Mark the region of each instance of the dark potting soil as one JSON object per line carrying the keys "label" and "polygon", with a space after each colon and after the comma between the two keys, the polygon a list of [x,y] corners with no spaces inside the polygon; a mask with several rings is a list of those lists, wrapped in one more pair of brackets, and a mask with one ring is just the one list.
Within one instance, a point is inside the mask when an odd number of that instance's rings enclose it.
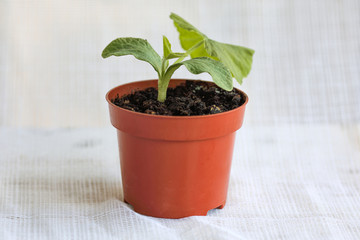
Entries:
{"label": "dark potting soil", "polygon": [[245,97],[235,89],[231,91],[226,91],[216,86],[215,84],[198,81],[193,81],[187,80],[186,84],[180,85],[174,88],[168,88],[166,101],[163,103],[157,101],[157,90],[153,87],[143,90],[135,91],[131,94],[125,95],[121,97],[117,96],[116,98],[111,100],[115,105],[132,111],[156,115],[183,116],[189,116],[215,114],[231,110],[241,106],[245,101]]}

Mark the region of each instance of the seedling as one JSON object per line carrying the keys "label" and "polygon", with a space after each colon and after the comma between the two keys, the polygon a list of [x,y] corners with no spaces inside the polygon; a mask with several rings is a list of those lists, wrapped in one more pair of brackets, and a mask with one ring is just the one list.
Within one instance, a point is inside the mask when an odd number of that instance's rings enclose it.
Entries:
{"label": "seedling", "polygon": [[[162,59],[145,39],[128,37],[115,39],[103,50],[102,57],[131,55],[140,60],[150,63],[158,74],[158,101],[163,102],[166,100],[166,94],[169,82],[173,74],[180,66],[184,65],[192,74],[199,74],[205,72],[210,74],[216,85],[225,90],[230,91],[233,89],[233,76],[241,85],[243,78],[247,76],[251,70],[252,58],[255,50],[240,46],[218,42],[209,38],[208,37],[178,15],[171,13],[170,17],[174,22],[174,24],[178,31],[181,45],[185,52],[172,52],[169,40],[163,35],[163,55]],[[168,61],[172,59],[177,59],[170,65]],[[190,57],[187,61],[183,59]]]}

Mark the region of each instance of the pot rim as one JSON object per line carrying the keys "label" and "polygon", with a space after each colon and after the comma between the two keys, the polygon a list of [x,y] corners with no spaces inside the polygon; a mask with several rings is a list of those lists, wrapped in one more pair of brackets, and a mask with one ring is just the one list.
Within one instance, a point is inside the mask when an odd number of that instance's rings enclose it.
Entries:
{"label": "pot rim", "polygon": [[[159,115],[155,115],[137,112],[133,111],[123,108],[120,107],[111,102],[109,98],[110,93],[116,89],[128,85],[136,83],[152,81],[158,81],[158,79],[149,79],[147,80],[142,80],[134,81],[122,84],[112,88],[107,92],[105,98],[107,102],[111,105],[120,109],[124,111],[132,114],[154,118],[165,119],[193,119],[208,118],[216,116],[220,116],[224,115],[229,114],[238,110],[241,108],[246,106],[249,100],[248,96],[245,92],[234,87],[237,91],[241,92],[241,93],[246,99],[244,103],[238,107],[234,109],[227,111],[219,113],[213,114],[204,115],[186,116],[179,116]],[[192,81],[200,81],[209,83],[213,83],[214,82],[197,79],[189,79],[176,78],[169,80],[185,81],[189,80]]]}

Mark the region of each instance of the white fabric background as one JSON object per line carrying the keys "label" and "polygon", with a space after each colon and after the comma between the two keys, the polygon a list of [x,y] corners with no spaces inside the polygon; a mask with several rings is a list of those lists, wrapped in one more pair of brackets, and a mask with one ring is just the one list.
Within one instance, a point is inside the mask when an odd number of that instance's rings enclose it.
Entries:
{"label": "white fabric background", "polygon": [[[180,50],[177,33],[168,15],[173,11],[184,17],[209,36],[217,40],[247,46],[256,50],[252,72],[241,87],[250,95],[250,102],[247,117],[247,123],[325,123],[355,123],[360,121],[360,1],[319,1],[303,0],[245,1],[231,0],[225,1],[209,0],[162,1],[158,0],[146,1],[133,0],[129,1],[69,0],[45,1],[11,1],[1,0],[0,5],[0,80],[0,125],[13,126],[69,127],[108,126],[108,115],[104,95],[111,88],[129,81],[157,78],[151,66],[132,57],[112,58],[104,60],[100,57],[102,50],[109,42],[117,37],[129,36],[146,38],[158,52],[162,51],[162,34],[167,35],[174,48]],[[191,75],[182,68],[173,77],[211,78],[207,75]]]}
{"label": "white fabric background", "polygon": [[[0,0],[0,239],[360,239],[360,2],[356,0],[330,1],[293,0],[249,1],[225,0],[143,1],[58,0],[52,1]],[[256,50],[252,72],[241,87],[250,97],[243,128],[238,132],[230,181],[228,201],[224,209],[210,211],[207,217],[193,217],[177,220],[156,219],[136,214],[122,200],[122,189],[115,131],[110,125],[104,94],[111,88],[129,81],[157,78],[150,66],[131,57],[101,59],[100,55],[103,48],[116,37],[129,36],[146,38],[161,53],[162,34],[168,36],[174,48],[180,50],[176,31],[168,17],[171,11],[179,14],[216,40],[247,46]],[[211,79],[205,74],[194,76],[181,69],[174,77]]]}

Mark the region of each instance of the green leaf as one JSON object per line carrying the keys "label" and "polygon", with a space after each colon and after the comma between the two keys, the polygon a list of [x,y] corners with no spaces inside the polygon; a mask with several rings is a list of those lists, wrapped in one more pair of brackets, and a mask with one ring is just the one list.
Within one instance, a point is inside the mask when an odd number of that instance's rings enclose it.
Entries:
{"label": "green leaf", "polygon": [[[167,60],[175,58],[184,57],[186,57],[186,53],[176,53],[172,52],[171,47],[171,45],[169,41],[166,37],[167,36],[163,36],[163,44],[164,54],[164,58]],[[168,61],[167,62],[168,64]]]}
{"label": "green leaf", "polygon": [[210,55],[217,58],[230,70],[232,74],[239,83],[242,84],[242,79],[248,75],[251,69],[252,62],[252,58],[254,53],[254,50],[240,46],[222,43],[209,39],[208,39],[205,44],[206,49]]}
{"label": "green leaf", "polygon": [[180,44],[184,50],[188,50],[190,49],[198,43],[203,42],[199,47],[190,53],[191,58],[201,57],[205,57],[214,58],[208,54],[205,48],[205,44],[204,41],[206,41],[206,36],[202,35],[198,32],[190,31],[180,27],[176,22],[174,24],[177,29],[179,33]]}
{"label": "green leaf", "polygon": [[105,58],[112,56],[117,56],[132,55],[136,58],[140,60],[145,61],[151,64],[155,70],[159,73],[161,72],[161,59],[159,55],[155,51],[147,41],[148,40],[137,38],[132,38],[119,38],[114,40],[104,49],[102,53],[102,57]]}
{"label": "green leaf", "polygon": [[233,89],[233,82],[232,77],[230,72],[221,62],[205,57],[201,57],[199,58],[195,58],[181,62],[180,64],[185,65],[186,67],[191,73],[195,74],[199,74],[205,72],[209,73],[212,77],[212,78],[216,85],[225,90],[230,91]]}
{"label": "green leaf", "polygon": [[248,75],[251,69],[252,61],[254,50],[247,48],[239,46],[228,44],[218,42],[208,38],[208,37],[186,21],[179,16],[175,14],[171,14],[170,17],[174,22],[174,24],[177,29],[179,33],[179,37],[182,48],[186,50],[190,49],[198,43],[202,41],[204,42],[200,46],[190,53],[191,58],[202,57],[206,57],[211,58],[215,60],[220,61],[227,67],[235,78],[241,85],[242,79]]}
{"label": "green leaf", "polygon": [[[171,13],[170,17],[174,22],[175,27],[176,27],[178,32],[179,32],[180,43],[182,47],[185,51],[190,49],[198,43],[207,39],[206,35],[202,33],[197,29],[185,20],[179,16],[173,13]],[[212,58],[216,60],[215,58],[209,55],[205,49],[205,45],[204,43],[189,54],[192,58],[201,57],[207,57]]]}
{"label": "green leaf", "polygon": [[175,13],[171,13],[170,17],[177,25],[183,29],[190,31],[193,31],[199,33],[200,35],[204,35],[201,32],[192,25],[182,18],[176,14]]}
{"label": "green leaf", "polygon": [[171,52],[172,54],[171,45],[169,41],[166,36],[163,36],[163,53],[164,58],[168,58],[167,57]]}
{"label": "green leaf", "polygon": [[163,36],[163,46],[164,54],[164,58],[168,60],[169,59],[177,58],[181,57],[186,56],[186,53],[176,53],[172,52],[171,47],[171,45],[169,41],[166,36]]}
{"label": "green leaf", "polygon": [[171,65],[167,70],[165,74],[164,78],[160,79],[158,86],[158,100],[162,102],[166,99],[166,92],[170,79],[173,74],[180,66],[184,65],[191,73],[196,74],[204,73],[205,72],[211,74],[212,78],[216,85],[225,90],[229,91],[233,89],[233,82],[232,77],[230,72],[221,62],[205,57],[195,58]]}

